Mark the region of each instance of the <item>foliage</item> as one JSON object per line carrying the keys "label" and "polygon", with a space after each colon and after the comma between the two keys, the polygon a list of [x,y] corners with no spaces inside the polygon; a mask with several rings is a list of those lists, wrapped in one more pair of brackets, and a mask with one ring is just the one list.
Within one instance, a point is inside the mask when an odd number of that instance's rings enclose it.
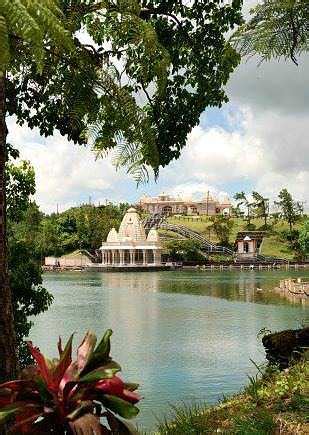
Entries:
{"label": "foliage", "polygon": [[299,236],[298,241],[300,249],[302,253],[305,258],[309,256],[309,221],[307,218],[303,224],[300,229],[299,232]]}
{"label": "foliage", "polygon": [[290,232],[292,232],[293,225],[299,220],[302,215],[303,211],[303,205],[299,202],[293,200],[292,196],[285,188],[280,191],[279,196],[279,201],[274,202],[279,208],[280,214],[282,219],[286,220],[289,224]]}
{"label": "foliage", "polygon": [[234,196],[234,198],[237,202],[237,208],[239,211],[240,207],[245,207],[245,208],[247,211],[245,217],[245,218],[247,222],[247,226],[250,227],[251,223],[252,214],[251,211],[252,204],[249,200],[244,192],[242,191],[243,192],[236,193]]}
{"label": "foliage", "polygon": [[172,261],[205,261],[205,256],[201,252],[201,248],[199,243],[192,240],[188,240],[177,239],[173,240],[165,241],[165,249]]}
{"label": "foliage", "polygon": [[[225,3],[215,0],[204,3],[197,0],[190,2],[163,2],[156,0],[132,0],[117,2],[87,0],[75,2],[63,0],[59,3],[63,14],[63,21],[73,40],[74,49],[65,53],[45,46],[44,65],[39,75],[24,46],[13,44],[16,53],[7,85],[8,110],[10,114],[15,114],[19,123],[27,122],[32,127],[38,126],[42,135],[51,135],[55,128],[78,144],[90,142],[99,157],[112,149],[116,149],[116,163],[124,165],[140,179],[144,177],[146,167],[150,166],[157,172],[160,165],[164,166],[179,155],[186,142],[187,135],[198,122],[200,115],[207,106],[221,106],[227,99],[223,87],[241,58],[225,39],[225,33],[241,22],[241,0]],[[91,36],[93,44],[83,43],[78,33],[82,30]]]}
{"label": "foliage", "polygon": [[219,215],[217,216],[212,217],[212,225],[211,227],[216,235],[220,245],[225,246],[229,246],[230,242],[231,231],[232,231],[234,224],[233,220],[228,216]]}
{"label": "foliage", "polygon": [[[8,194],[7,199],[8,229],[9,260],[10,280],[12,292],[12,300],[19,361],[20,365],[23,366],[31,361],[30,356],[23,338],[28,336],[33,323],[29,318],[47,310],[52,301],[52,297],[42,285],[42,278],[40,261],[35,254],[35,235],[36,227],[41,216],[35,203],[31,202],[31,195],[35,193],[35,180],[33,167],[26,161],[22,161],[18,164],[14,163],[11,158],[7,163],[6,167],[7,171],[6,186]],[[9,146],[9,156],[18,157],[18,151]]]}
{"label": "foliage", "polygon": [[299,0],[265,0],[251,10],[251,19],[237,30],[232,38],[232,43],[239,51],[244,56],[259,55],[263,61],[273,58],[279,58],[290,59],[297,64],[297,58],[303,53],[308,51],[309,43],[309,5],[307,1]]}
{"label": "foliage", "polygon": [[[10,434],[44,434],[48,433],[67,434],[89,433],[104,434],[127,434],[136,432],[129,425],[117,416],[127,419],[137,416],[138,408],[134,405],[141,399],[135,391],[139,385],[124,383],[117,374],[122,368],[110,357],[110,338],[112,331],[108,329],[97,346],[95,333],[87,332],[77,351],[77,359],[72,361],[72,334],[63,350],[60,338],[58,344],[59,358],[50,360],[28,341],[30,351],[36,363],[35,366],[30,366],[24,369],[21,374],[21,379],[7,382],[0,386],[1,397],[0,420],[0,425],[9,424]],[[110,428],[100,422],[100,417],[104,417]]]}
{"label": "foliage", "polygon": [[34,0],[30,2],[26,0],[3,0],[0,5],[0,75],[2,77],[6,70],[11,70],[12,64],[14,65],[14,59],[17,53],[26,54],[27,50],[31,46],[31,51],[27,53],[29,57],[36,65],[37,70],[41,72],[44,64],[45,44],[53,42],[58,47],[62,47],[71,48],[71,41],[61,22],[62,13],[55,0]]}
{"label": "foliage", "polygon": [[254,199],[253,206],[253,210],[256,217],[262,217],[264,220],[264,227],[266,230],[267,226],[267,220],[269,213],[269,199],[264,197],[259,193],[257,191],[253,191],[252,193],[253,201]]}
{"label": "foliage", "polygon": [[77,249],[86,249],[93,252],[101,246],[102,240],[105,240],[109,231],[112,227],[118,228],[125,213],[129,205],[125,203],[121,203],[118,205],[109,204],[97,206],[86,204],[68,209],[62,213],[43,216],[37,229],[36,234],[36,254],[42,257],[50,255],[56,256],[60,256],[66,253],[69,253]]}
{"label": "foliage", "polygon": [[308,432],[308,388],[309,362],[301,361],[285,371],[278,371],[275,367],[259,368],[260,375],[252,378],[248,386],[241,392],[232,397],[224,399],[220,404],[209,407],[203,405],[174,408],[174,418],[170,421],[166,421],[158,426],[158,435],[169,435],[189,433],[217,433],[250,435],[269,435],[275,433],[299,434]]}

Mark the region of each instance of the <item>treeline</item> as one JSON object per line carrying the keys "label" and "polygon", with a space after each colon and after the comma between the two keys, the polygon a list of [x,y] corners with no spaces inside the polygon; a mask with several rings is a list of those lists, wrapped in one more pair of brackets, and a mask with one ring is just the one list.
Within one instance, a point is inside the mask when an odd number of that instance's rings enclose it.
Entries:
{"label": "treeline", "polygon": [[98,206],[87,204],[71,208],[61,213],[53,213],[49,215],[44,215],[35,203],[31,203],[24,215],[22,221],[14,231],[19,239],[28,240],[34,248],[36,257],[43,259],[46,256],[59,256],[77,249],[86,249],[93,252],[101,246],[102,240],[106,238],[110,229],[114,227],[118,228],[123,217],[129,206],[127,203],[121,203],[117,205],[110,203]]}
{"label": "treeline", "polygon": [[293,225],[297,223],[302,218],[304,211],[303,203],[294,199],[291,194],[285,187],[278,193],[278,199],[271,204],[269,198],[265,197],[257,191],[253,191],[251,195],[247,195],[242,191],[235,194],[233,199],[236,201],[236,205],[232,210],[232,214],[237,217],[242,217],[247,223],[247,229],[254,229],[253,227],[252,220],[256,218],[262,218],[264,222],[264,229],[268,228],[270,216],[274,221],[281,219],[288,223],[290,232],[293,230]]}

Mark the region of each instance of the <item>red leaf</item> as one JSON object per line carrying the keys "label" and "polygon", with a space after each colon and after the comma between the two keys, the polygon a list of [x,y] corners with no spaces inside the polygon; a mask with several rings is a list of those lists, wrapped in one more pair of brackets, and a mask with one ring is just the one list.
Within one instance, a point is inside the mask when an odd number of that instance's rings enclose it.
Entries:
{"label": "red leaf", "polygon": [[62,345],[62,340],[60,336],[59,335],[59,339],[57,344],[59,355],[60,358],[63,352]]}
{"label": "red leaf", "polygon": [[10,428],[10,433],[23,434],[28,434],[32,433],[32,426],[36,419],[41,416],[43,415],[43,410],[42,408],[29,405],[27,405],[23,410],[23,411],[17,414],[15,418],[15,422],[14,426]]}
{"label": "red leaf", "polygon": [[5,388],[1,388],[0,391],[0,407],[3,407],[8,405],[11,404],[13,399],[12,390]]}
{"label": "red leaf", "polygon": [[75,361],[70,364],[70,365],[65,372],[60,382],[59,387],[59,396],[62,397],[66,397],[69,392],[70,388],[69,389],[69,384],[71,384],[72,389],[75,385],[78,379],[78,366],[76,361]]}
{"label": "red leaf", "polygon": [[19,392],[24,389],[29,388],[35,388],[35,384],[33,381],[29,380],[15,380],[13,381],[9,381],[4,383],[0,385],[0,389],[4,388],[6,389],[10,389],[10,390],[15,392]]}
{"label": "red leaf", "polygon": [[114,377],[110,379],[106,379],[96,382],[95,388],[99,390],[105,394],[113,395],[123,399],[133,404],[138,402],[142,399],[138,394],[132,391],[125,389],[125,384],[118,376],[114,376]]}
{"label": "red leaf", "polygon": [[31,354],[35,360],[38,366],[41,375],[45,381],[48,387],[49,388],[53,389],[53,377],[51,372],[47,365],[44,355],[40,352],[38,348],[34,347],[31,341],[28,341],[27,343]]}
{"label": "red leaf", "polygon": [[67,343],[64,350],[61,353],[59,362],[55,369],[53,374],[54,380],[54,384],[57,385],[57,390],[62,379],[67,369],[70,365],[72,361],[72,346],[73,334],[72,334]]}
{"label": "red leaf", "polygon": [[78,370],[80,374],[86,365],[89,359],[92,354],[96,344],[97,339],[94,333],[90,332],[92,331],[87,331],[87,332],[81,344],[78,348],[77,352],[77,356]]}

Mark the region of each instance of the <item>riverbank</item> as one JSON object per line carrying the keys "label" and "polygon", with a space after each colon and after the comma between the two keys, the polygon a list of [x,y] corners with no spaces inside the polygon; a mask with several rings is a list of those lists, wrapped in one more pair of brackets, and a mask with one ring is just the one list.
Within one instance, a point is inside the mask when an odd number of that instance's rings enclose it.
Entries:
{"label": "riverbank", "polygon": [[204,434],[222,433],[227,434],[249,434],[268,435],[273,434],[296,435],[309,434],[309,405],[308,401],[309,387],[309,361],[302,361],[283,371],[268,368],[263,374],[261,370],[257,377],[249,377],[249,385],[240,393],[223,401],[218,405],[211,407],[202,406],[191,408],[176,409],[173,421],[161,424],[158,429],[157,434],[162,435],[182,435],[191,433]]}

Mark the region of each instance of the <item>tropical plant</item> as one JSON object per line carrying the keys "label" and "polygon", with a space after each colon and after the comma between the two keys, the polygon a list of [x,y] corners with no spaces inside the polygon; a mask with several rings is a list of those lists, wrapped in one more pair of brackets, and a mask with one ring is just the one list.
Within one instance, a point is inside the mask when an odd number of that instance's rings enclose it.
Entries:
{"label": "tropical plant", "polygon": [[58,343],[59,359],[48,360],[31,342],[28,343],[30,351],[35,361],[35,365],[22,370],[20,379],[6,382],[0,386],[0,423],[2,427],[6,426],[10,434],[45,434],[49,433],[62,434],[128,434],[136,432],[130,424],[122,419],[130,419],[138,415],[138,409],[135,405],[141,398],[135,391],[139,385],[124,383],[117,374],[122,368],[110,357],[110,338],[113,331],[107,330],[97,346],[95,334],[88,331],[77,350],[77,359],[72,362],[72,348],[73,334],[69,339],[64,349],[60,338]]}
{"label": "tropical plant", "polygon": [[297,59],[303,52],[308,52],[309,46],[309,5],[307,1],[299,0],[265,0],[250,11],[252,16],[250,20],[239,28],[232,37],[232,43],[239,51],[241,55],[246,56],[259,55],[262,61],[277,58],[291,59],[296,64],[298,63]]}

